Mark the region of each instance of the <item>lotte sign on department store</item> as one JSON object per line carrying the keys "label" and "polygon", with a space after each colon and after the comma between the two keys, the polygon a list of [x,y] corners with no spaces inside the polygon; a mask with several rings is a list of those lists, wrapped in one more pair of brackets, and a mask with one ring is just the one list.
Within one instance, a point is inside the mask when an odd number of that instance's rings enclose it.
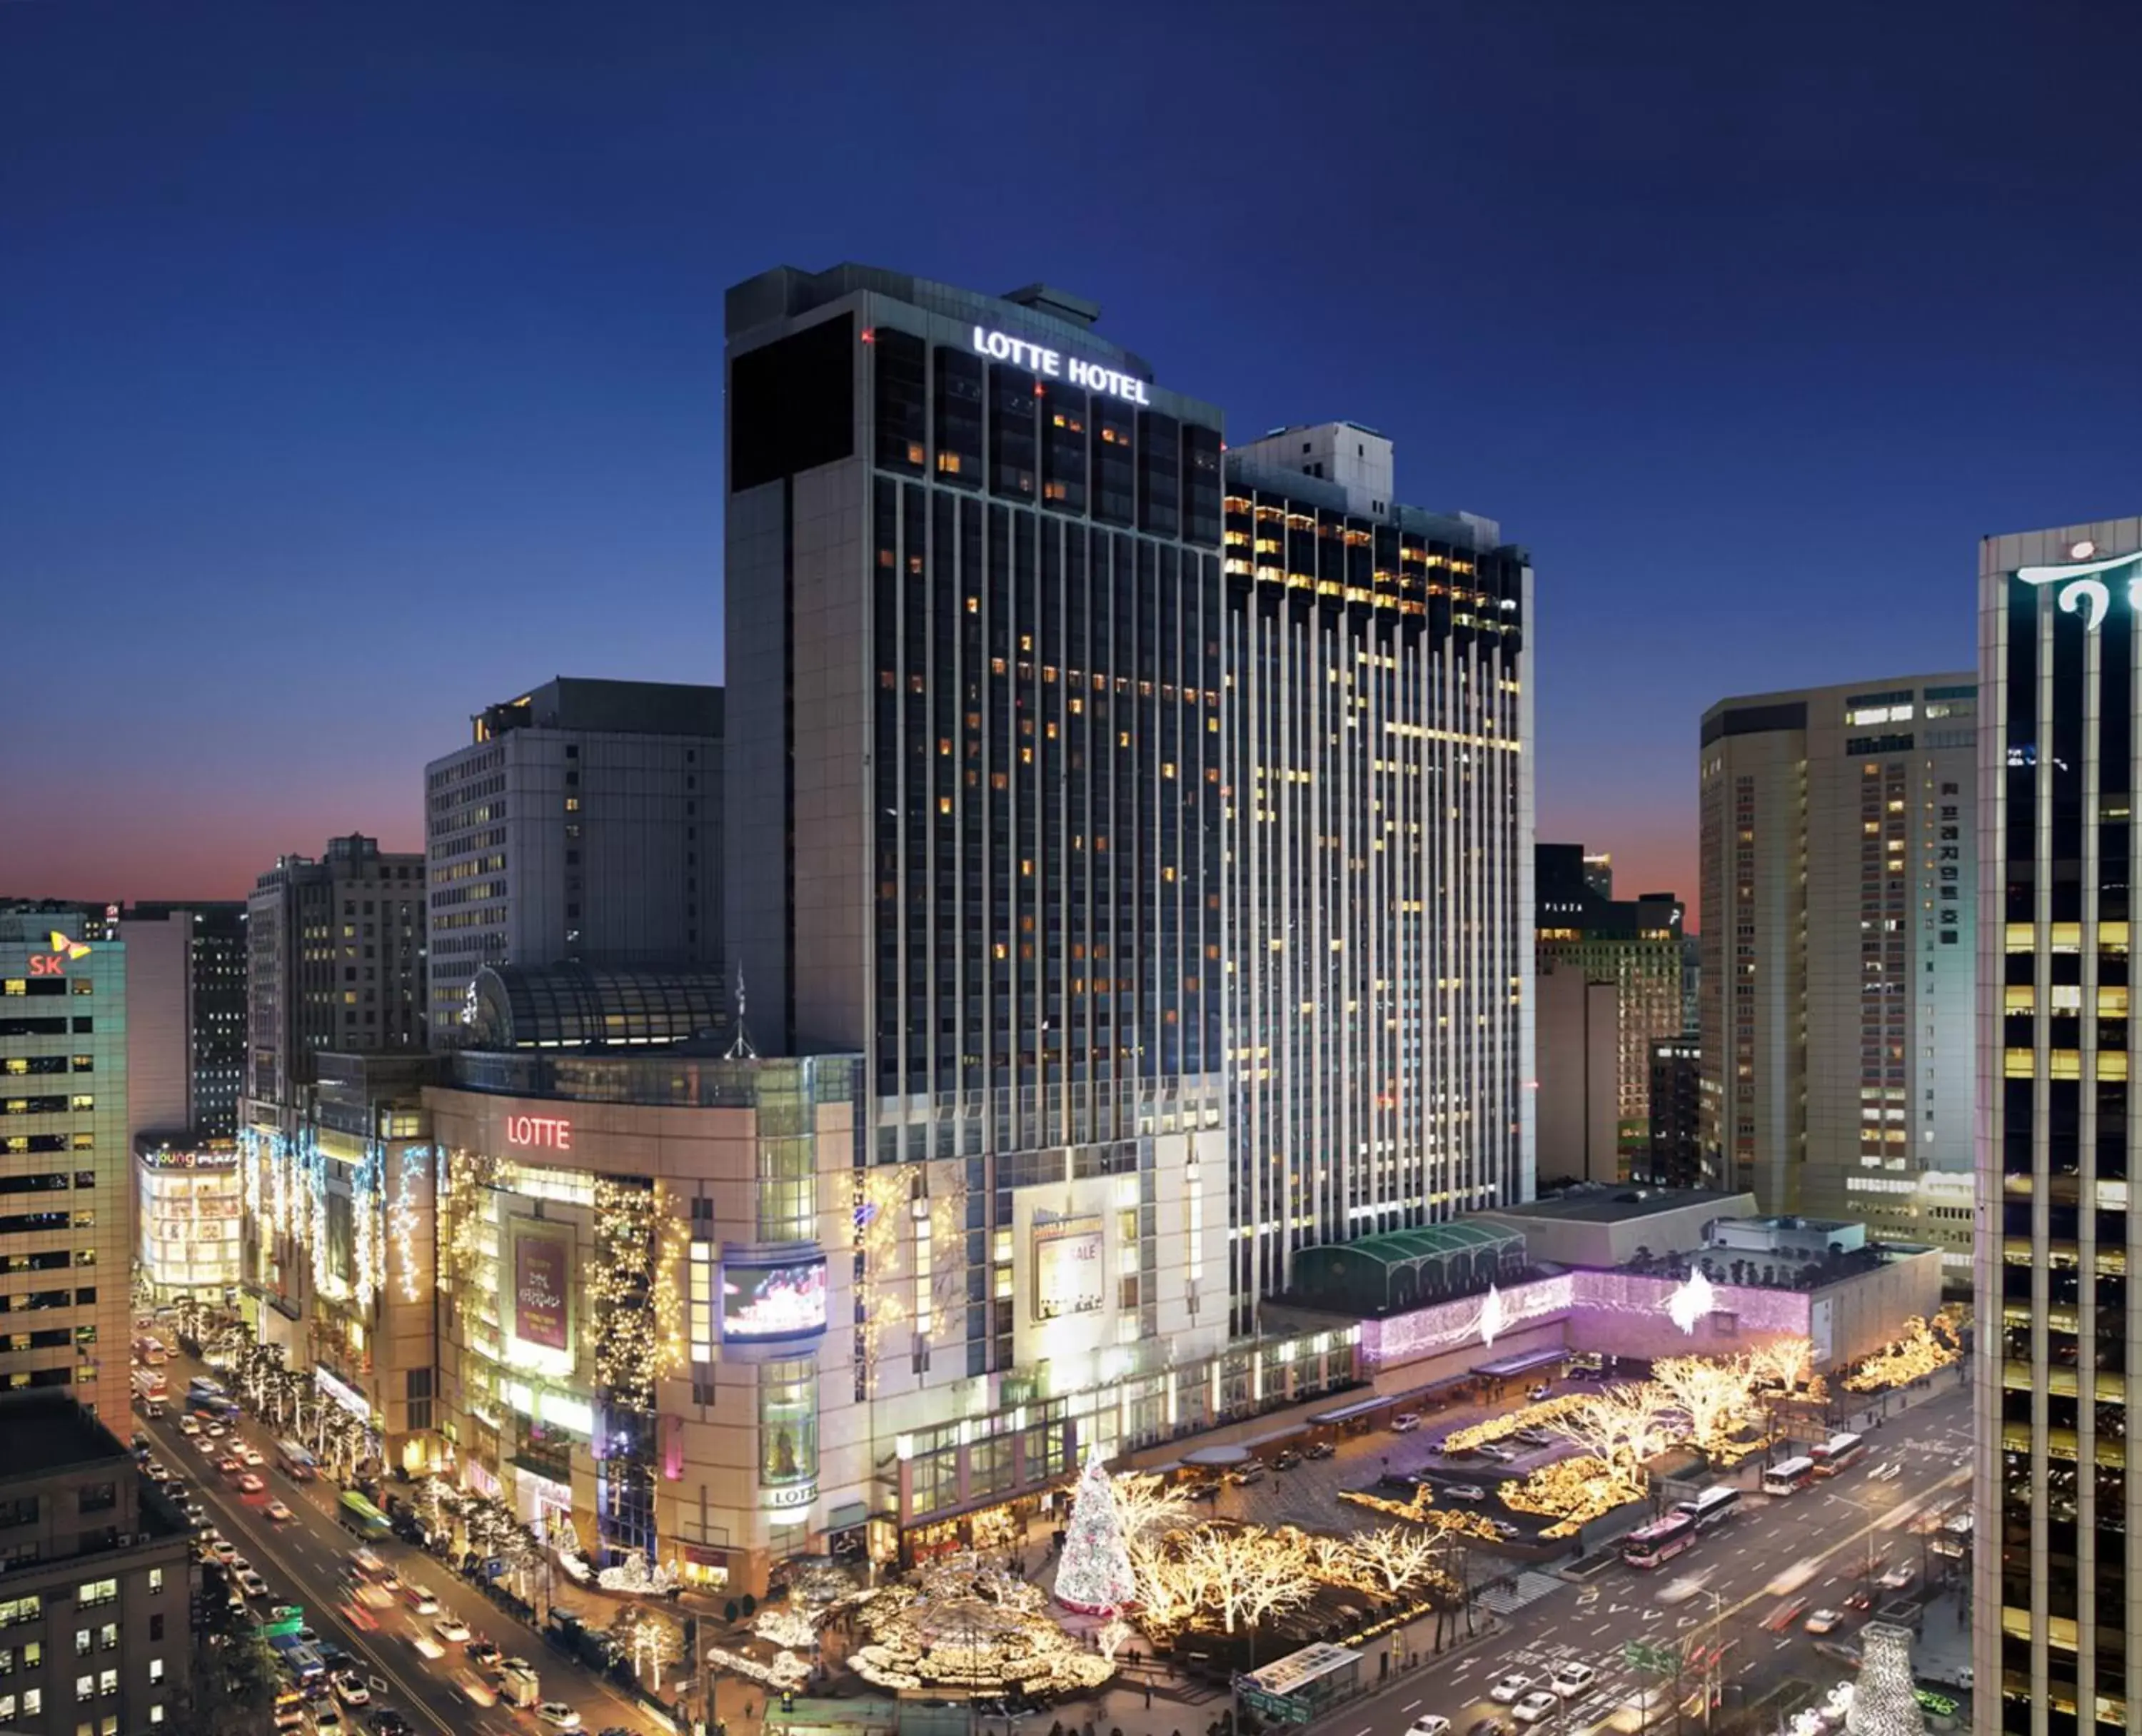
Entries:
{"label": "lotte sign on department store", "polygon": [[1046,377],[1067,379],[1069,383],[1141,405],[1151,404],[1147,382],[1133,376],[1075,358],[1067,362],[1059,352],[976,325],[972,329],[971,345],[975,353],[1021,367]]}

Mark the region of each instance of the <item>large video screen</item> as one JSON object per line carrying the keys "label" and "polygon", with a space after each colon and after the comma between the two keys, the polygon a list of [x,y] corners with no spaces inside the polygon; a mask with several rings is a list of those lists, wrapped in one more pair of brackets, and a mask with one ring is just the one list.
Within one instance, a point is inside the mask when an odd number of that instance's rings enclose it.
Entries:
{"label": "large video screen", "polygon": [[827,1261],[822,1255],[803,1260],[768,1265],[725,1262],[722,1269],[722,1334],[726,1341],[763,1342],[822,1333],[827,1325]]}
{"label": "large video screen", "polygon": [[1034,1232],[1034,1317],[1037,1321],[1099,1311],[1104,1305],[1104,1236],[1099,1217],[1088,1216],[1035,1226]]}

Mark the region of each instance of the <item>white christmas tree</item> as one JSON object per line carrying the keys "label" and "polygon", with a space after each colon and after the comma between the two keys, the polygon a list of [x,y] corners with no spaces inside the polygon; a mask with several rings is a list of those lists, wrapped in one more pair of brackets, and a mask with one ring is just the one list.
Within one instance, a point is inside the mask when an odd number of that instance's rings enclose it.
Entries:
{"label": "white christmas tree", "polygon": [[1844,1728],[1853,1736],[1925,1736],[1924,1715],[1917,1700],[1910,1654],[1911,1631],[1889,1623],[1868,1623],[1860,1634],[1863,1660]]}
{"label": "white christmas tree", "polygon": [[1090,1455],[1073,1500],[1054,1589],[1057,1600],[1067,1608],[1084,1613],[1108,1615],[1128,1604],[1133,1599],[1135,1581],[1111,1480],[1098,1450]]}

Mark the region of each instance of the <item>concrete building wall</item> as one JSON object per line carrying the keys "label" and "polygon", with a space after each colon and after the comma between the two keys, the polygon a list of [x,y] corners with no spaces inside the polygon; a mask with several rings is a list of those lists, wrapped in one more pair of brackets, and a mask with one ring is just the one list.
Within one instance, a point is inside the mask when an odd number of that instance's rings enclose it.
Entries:
{"label": "concrete building wall", "polygon": [[183,1135],[193,1124],[193,1010],[190,925],[182,920],[122,921],[116,926],[126,949],[128,1020],[129,1147],[145,1132]]}
{"label": "concrete building wall", "polygon": [[1471,1217],[1488,1226],[1507,1229],[1525,1237],[1527,1256],[1532,1262],[1602,1267],[1624,1265],[1642,1248],[1658,1256],[1694,1250],[1703,1245],[1705,1226],[1719,1218],[1753,1216],[1757,1210],[1754,1195],[1707,1192],[1690,1199],[1669,1191],[1659,1192],[1652,1208],[1609,1217],[1557,1216],[1552,1202],[1543,1202],[1540,1210],[1471,1214]]}
{"label": "concrete building wall", "polygon": [[1537,979],[1537,1176],[1542,1181],[1574,1180],[1613,1182],[1620,1179],[1616,1152],[1620,1028],[1618,990],[1611,982],[1593,982],[1581,965],[1549,957],[1541,959]]}

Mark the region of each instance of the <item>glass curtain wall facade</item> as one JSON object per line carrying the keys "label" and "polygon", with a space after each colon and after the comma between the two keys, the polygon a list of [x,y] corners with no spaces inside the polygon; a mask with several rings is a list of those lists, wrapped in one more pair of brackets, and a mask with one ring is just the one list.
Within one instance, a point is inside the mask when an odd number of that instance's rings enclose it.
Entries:
{"label": "glass curtain wall facade", "polygon": [[[1225,502],[1229,865],[1234,930],[1227,981],[1231,1083],[1231,1291],[1234,1329],[1251,1330],[1258,1300],[1288,1287],[1296,1250],[1520,1201],[1531,1192],[1523,1001],[1531,974],[1532,825],[1528,557],[1470,521],[1351,497],[1342,486],[1230,455]],[[1304,447],[1354,432],[1341,426],[1304,434]]]}
{"label": "glass curtain wall facade", "polygon": [[1979,1073],[1976,1575],[1973,1596],[1977,1731],[2060,1732],[2135,1725],[2129,1660],[2142,1655],[2142,1602],[2135,1598],[2142,1472],[2129,1426],[2126,1350],[2142,1334],[2129,1276],[2142,1250],[2128,1191],[2139,1128],[2130,1089],[2130,890],[2138,725],[2135,585],[2142,578],[2142,517],[1986,540],[1981,550]]}

